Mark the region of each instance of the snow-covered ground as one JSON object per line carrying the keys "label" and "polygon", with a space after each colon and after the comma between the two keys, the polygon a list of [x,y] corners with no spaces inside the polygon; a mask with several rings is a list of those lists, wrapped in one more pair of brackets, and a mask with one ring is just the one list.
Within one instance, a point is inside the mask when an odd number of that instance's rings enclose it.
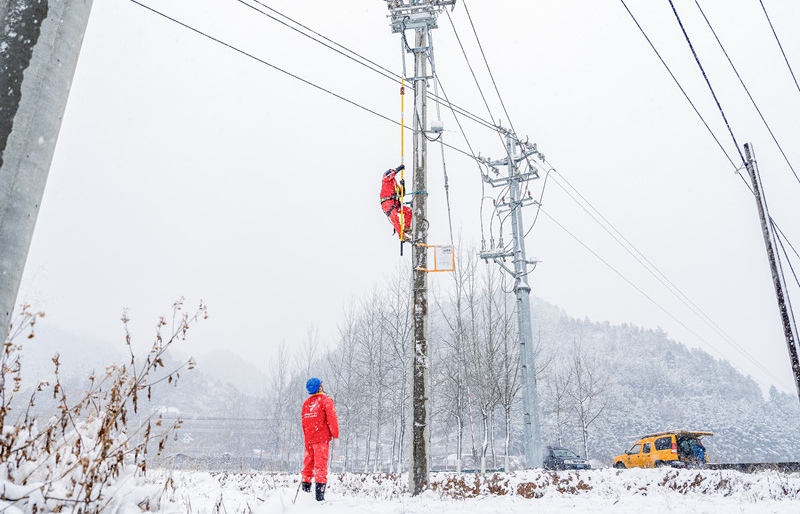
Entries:
{"label": "snow-covered ground", "polygon": [[800,473],[787,474],[775,472],[744,474],[734,471],[715,471],[644,469],[621,470],[603,469],[589,471],[552,473],[531,471],[486,476],[439,473],[431,475],[432,488],[415,498],[407,493],[407,476],[352,474],[330,475],[326,503],[320,504],[308,493],[297,493],[299,476],[267,473],[218,473],[179,471],[157,471],[148,473],[148,483],[162,483],[171,476],[175,488],[165,496],[161,511],[171,513],[210,513],[214,512],[297,513],[325,512],[329,514],[503,513],[510,514],[586,512],[591,513],[703,513],[707,514],[758,513],[800,513]]}

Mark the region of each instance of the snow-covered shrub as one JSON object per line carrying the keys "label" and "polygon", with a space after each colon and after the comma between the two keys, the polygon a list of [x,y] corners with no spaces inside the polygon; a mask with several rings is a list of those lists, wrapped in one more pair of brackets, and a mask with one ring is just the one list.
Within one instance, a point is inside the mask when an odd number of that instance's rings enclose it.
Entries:
{"label": "snow-covered shrub", "polygon": [[[24,306],[11,329],[0,359],[0,511],[11,513],[68,512],[85,513],[126,511],[133,506],[146,510],[157,508],[164,489],[170,485],[170,480],[163,485],[144,484],[148,454],[161,452],[170,433],[180,425],[180,420],[167,424],[152,414],[133,427],[128,426],[129,415],[138,413],[142,399],[149,399],[151,387],[162,380],[176,385],[181,369],[192,369],[195,362],[191,359],[170,370],[163,369],[165,353],[174,341],[185,338],[190,325],[207,316],[203,303],[192,316],[184,312],[182,300],[173,304],[173,321],[168,334],[162,334],[168,322],[162,317],[157,324],[155,341],[142,363],[138,363],[131,346],[127,314],[122,317],[130,356],[129,363],[107,366],[103,373],[90,376],[88,389],[75,399],[70,397],[62,384],[59,368],[59,355],[52,357],[55,368],[52,381],[41,381],[20,413],[14,401],[20,390],[21,353],[22,345],[14,342],[28,332],[27,338],[32,338],[36,321],[44,314],[31,312],[30,306]],[[56,413],[43,422],[30,413],[38,394],[51,394],[57,405]]]}

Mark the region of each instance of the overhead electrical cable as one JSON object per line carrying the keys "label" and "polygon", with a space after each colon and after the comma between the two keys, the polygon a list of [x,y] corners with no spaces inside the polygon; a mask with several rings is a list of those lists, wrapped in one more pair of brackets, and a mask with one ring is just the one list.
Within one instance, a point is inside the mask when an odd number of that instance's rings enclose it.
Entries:
{"label": "overhead electrical cable", "polygon": [[550,173],[556,171],[552,166],[545,174],[545,178],[543,182],[542,188],[539,199],[537,203],[537,208],[536,213],[533,220],[532,219],[531,225],[525,233],[524,236],[525,238],[530,233],[536,224],[539,217],[539,213],[543,200]]}
{"label": "overhead electrical cable", "polygon": [[[478,80],[476,76],[460,37],[451,16],[450,17],[449,11],[445,10],[458,43],[477,88],[489,115],[490,119],[496,130],[497,128],[497,124]],[[503,141],[502,135],[497,131],[498,136]]]}
{"label": "overhead electrical cable", "polygon": [[721,143],[690,98],[667,64],[635,17],[626,4],[624,0],[620,0],[622,4],[652,49],[656,54],[682,93],[704,125],[721,150],[735,169],[739,169]]}
{"label": "overhead electrical cable", "polygon": [[797,257],[800,258],[800,254],[794,247],[788,239],[780,228],[772,217],[770,217],[770,222],[774,228],[778,231]]}
{"label": "overhead electrical cable", "polygon": [[[554,181],[568,196],[572,200],[652,276],[702,321],[721,337],[757,366],[774,379],[778,380],[767,368],[763,366],[751,355],[731,336],[715,322],[697,305],[654,264],[627,238],[587,199],[560,173],[553,168],[558,178],[554,177]],[[579,198],[575,197],[561,182],[562,180]]]}
{"label": "overhead electrical cable", "polygon": [[[396,125],[400,125],[400,122],[336,93],[299,76],[285,70],[235,46],[219,39],[155,9],[136,0],[129,0],[133,3],[187,29],[254,60],[271,68],[339,99]],[[446,143],[442,143],[447,147],[473,159],[477,159],[473,154]],[[412,130],[411,127],[406,126],[406,130]]]}
{"label": "overhead electrical cable", "polygon": [[462,2],[474,35],[482,56],[496,93],[509,124],[510,128],[516,133],[511,119],[501,95],[485,54],[472,19],[466,4],[466,0],[462,0]]}
{"label": "overhead electrical cable", "polygon": [[728,130],[739,155],[742,163],[746,162],[737,142],[731,127],[713,88],[695,50],[674,5],[672,0],[668,0],[689,47],[701,72],[703,77],[706,82]]}
{"label": "overhead electrical cable", "polygon": [[[452,107],[453,104],[449,101],[447,94],[442,84],[438,74],[434,74],[434,79],[439,88],[441,88],[443,97],[444,96],[446,105],[451,108],[451,112],[462,135],[466,143],[472,158],[473,158],[478,166],[480,175],[484,177],[484,172],[481,168],[481,162],[479,157],[475,153],[463,128],[458,117]],[[485,183],[482,179],[481,207],[480,208],[482,219],[483,205],[485,198],[485,191],[484,193]],[[481,231],[482,239],[484,239],[484,234],[483,225],[481,222]]]}
{"label": "overhead electrical cable", "polygon": [[[446,201],[448,215],[448,219],[450,239],[450,244],[454,245],[453,231],[452,226],[451,209],[449,193],[449,183],[445,159],[445,155],[443,141],[443,132],[439,134],[439,138],[442,161],[443,176]],[[438,119],[441,120],[440,103],[436,100],[435,104]],[[438,80],[434,80],[434,89],[437,96],[438,96]],[[428,56],[428,60],[432,62],[431,56],[429,52]]]}
{"label": "overhead electrical cable", "polygon": [[[798,280],[798,276],[794,269],[794,268],[784,245],[784,242],[781,236],[776,233],[775,238],[782,250],[785,260],[791,271],[796,284],[800,287],[800,280]],[[774,232],[776,228],[773,222],[772,226]],[[786,294],[788,298],[788,290]]]}
{"label": "overhead electrical cable", "polygon": [[791,66],[785,53],[782,45],[780,41],[765,7],[762,0],[759,0],[770,27],[782,54],[792,77],[797,89],[800,93],[800,86]]}
{"label": "overhead electrical cable", "polygon": [[[592,249],[585,243],[560,223],[542,207],[541,212],[544,214],[560,228],[593,255],[601,262],[621,278],[643,296],[662,311],[699,340],[703,344],[729,362],[743,374],[747,375],[748,373],[734,363],[728,360],[728,356],[723,353],[712,345],[689,327],[640,288]],[[767,374],[777,381],[783,382],[769,372]],[[758,367],[764,368],[757,363]],[[755,362],[750,358],[751,362]]]}
{"label": "overhead electrical cable", "polygon": [[[784,292],[785,304],[785,311],[791,325],[791,330],[797,335],[797,326],[792,306],[789,292],[788,289]],[[800,281],[792,265],[785,248],[782,239],[776,235],[775,239],[776,239],[783,253],[787,263],[798,287],[800,287]],[[795,345],[799,342],[795,341]],[[773,229],[775,228],[773,224]]]}
{"label": "overhead electrical cable", "polygon": [[[257,4],[306,30],[324,41],[311,36],[310,34],[298,29],[243,0],[234,0],[236,1],[314,41],[367,68],[399,84],[402,78],[400,75],[373,61],[359,53],[331,39],[267,5],[258,0],[251,0]],[[495,130],[493,124],[457,105],[451,105],[452,108],[458,111],[471,120],[490,129]],[[427,97],[436,101],[442,100],[435,93],[427,92]],[[413,90],[413,85],[407,83],[406,87]],[[330,45],[332,45],[342,49],[340,50]],[[328,45],[325,41],[332,43]]]}
{"label": "overhead electrical cable", "polygon": [[[464,8],[477,43],[485,65],[493,85],[499,101],[506,116],[509,125],[516,139],[519,136],[514,126],[504,102],[490,67],[472,19],[466,4],[466,0],[462,0],[462,4]],[[525,159],[529,167],[533,168],[528,155]]]}
{"label": "overhead electrical cable", "polygon": [[795,170],[762,113],[733,63],[732,61],[700,5],[698,0],[694,0],[696,4],[713,35],[745,91],[768,131],[790,169],[796,180],[800,183],[800,179]]}

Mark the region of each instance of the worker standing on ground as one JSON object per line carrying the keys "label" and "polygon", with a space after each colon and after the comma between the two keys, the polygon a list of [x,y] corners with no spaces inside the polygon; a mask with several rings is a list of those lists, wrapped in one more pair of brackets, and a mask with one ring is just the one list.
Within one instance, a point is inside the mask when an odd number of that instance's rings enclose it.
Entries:
{"label": "worker standing on ground", "polygon": [[[390,169],[385,172],[383,176],[380,195],[381,208],[389,219],[399,237],[403,239],[403,233],[409,234],[411,231],[411,225],[412,211],[410,207],[401,204],[401,199],[404,194],[404,183],[398,183],[395,177],[398,172],[404,170],[404,164],[395,169]],[[401,229],[401,213],[403,220]]]}
{"label": "worker standing on ground", "polygon": [[311,377],[306,384],[306,389],[311,396],[304,402],[302,409],[302,425],[305,441],[305,449],[304,464],[301,474],[301,485],[304,492],[311,492],[312,477],[316,483],[316,501],[323,501],[327,482],[329,444],[332,438],[336,449],[339,435],[338,422],[333,399],[322,392],[324,388],[320,379]]}

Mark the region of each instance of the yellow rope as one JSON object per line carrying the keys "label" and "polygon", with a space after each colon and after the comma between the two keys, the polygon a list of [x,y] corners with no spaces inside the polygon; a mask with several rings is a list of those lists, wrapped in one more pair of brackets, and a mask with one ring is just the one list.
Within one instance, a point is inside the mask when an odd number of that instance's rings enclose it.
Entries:
{"label": "yellow rope", "polygon": [[[404,92],[405,94],[404,85],[404,76],[401,79],[401,89],[400,87],[401,102],[401,165],[404,164]],[[401,185],[400,196],[400,210],[399,214],[400,226],[400,238],[403,242],[405,233],[404,228],[404,212],[403,208],[404,202],[404,187]],[[401,184],[404,184],[404,165],[401,170]]]}

